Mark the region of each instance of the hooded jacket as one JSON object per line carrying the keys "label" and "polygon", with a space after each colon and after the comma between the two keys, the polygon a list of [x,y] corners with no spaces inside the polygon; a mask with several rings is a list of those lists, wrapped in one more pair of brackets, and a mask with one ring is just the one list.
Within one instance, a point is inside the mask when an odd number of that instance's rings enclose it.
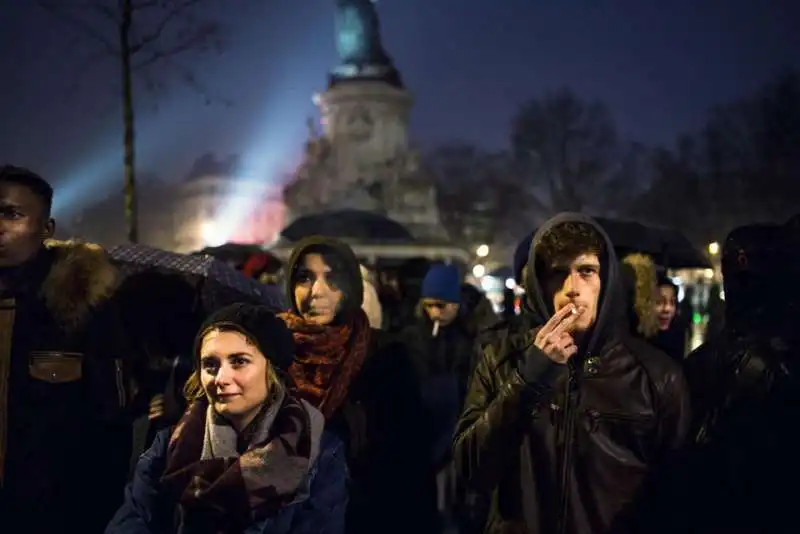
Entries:
{"label": "hooded jacket", "polygon": [[[326,429],[338,436],[346,445],[349,471],[352,481],[348,491],[347,534],[427,532],[435,518],[435,509],[426,509],[427,495],[435,491],[426,478],[427,452],[427,437],[419,428],[423,415],[419,389],[412,361],[405,346],[385,331],[371,329],[367,355],[361,368],[349,384],[345,401],[326,423]],[[299,262],[306,253],[319,249],[332,263],[345,297],[338,322],[347,320],[348,314],[361,312],[364,287],[359,263],[351,248],[343,242],[328,237],[312,236],[301,241],[296,245],[287,264],[287,293],[294,313],[300,313],[293,293],[293,283]]]}
{"label": "hooded jacket", "polygon": [[711,339],[687,357],[685,367],[692,394],[694,413],[693,435],[695,442],[675,485],[678,489],[672,501],[680,512],[658,532],[753,534],[759,532],[793,532],[797,530],[795,492],[785,490],[796,483],[800,470],[797,454],[800,438],[794,423],[800,401],[799,341],[796,323],[797,293],[792,294],[797,271],[797,262],[792,260],[797,248],[789,227],[776,225],[750,225],[734,229],[723,244],[722,267],[724,279],[726,323],[720,336]]}
{"label": "hooded jacket", "polygon": [[620,305],[618,266],[612,243],[594,219],[578,214],[560,214],[543,225],[535,235],[529,258],[526,291],[531,305],[538,314],[548,319],[552,314],[542,295],[537,269],[537,249],[543,235],[564,222],[584,222],[593,226],[607,242],[601,262],[601,291],[596,322],[580,353],[571,359],[567,372],[542,374],[540,381],[526,382],[518,370],[528,357],[547,358],[532,344],[538,329],[531,332],[524,342],[502,340],[486,346],[477,365],[454,441],[454,455],[458,471],[474,486],[494,493],[486,533],[586,534],[624,531],[637,515],[634,497],[648,488],[648,482],[685,442],[689,420],[688,396],[679,365],[646,343],[629,337],[624,329],[624,312]]}

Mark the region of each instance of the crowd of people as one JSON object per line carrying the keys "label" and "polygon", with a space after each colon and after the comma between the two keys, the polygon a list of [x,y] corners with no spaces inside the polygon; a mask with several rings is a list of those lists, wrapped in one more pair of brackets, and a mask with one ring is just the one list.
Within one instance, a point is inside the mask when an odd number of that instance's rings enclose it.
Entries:
{"label": "crowd of people", "polygon": [[[514,256],[514,275],[525,293],[519,313],[498,314],[455,265],[422,262],[391,281],[375,280],[346,243],[319,235],[300,240],[280,269],[258,254],[244,264],[243,275],[283,289],[287,305],[282,311],[247,302],[229,304],[180,325],[190,333],[169,351],[153,351],[154,340],[132,340],[124,319],[132,315],[120,293],[120,273],[101,246],[53,240],[52,186],[30,170],[8,166],[0,168],[0,514],[9,530],[45,534],[71,532],[121,534],[309,534],[413,533],[561,534],[654,533],[742,534],[796,532],[792,489],[798,469],[792,420],[798,406],[796,308],[800,220],[734,229],[721,249],[725,297],[725,326],[697,350],[687,355],[686,318],[679,312],[678,287],[645,254],[618,256],[603,227],[586,214],[557,214],[521,242]],[[143,444],[134,439],[134,423],[145,417],[151,427]],[[156,308],[171,296],[153,295],[153,316],[175,328]]]}

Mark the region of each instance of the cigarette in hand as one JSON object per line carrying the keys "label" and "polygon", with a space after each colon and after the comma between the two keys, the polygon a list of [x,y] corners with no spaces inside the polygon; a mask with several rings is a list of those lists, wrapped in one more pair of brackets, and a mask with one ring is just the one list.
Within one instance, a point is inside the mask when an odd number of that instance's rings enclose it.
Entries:
{"label": "cigarette in hand", "polygon": [[436,321],[434,321],[432,332],[432,337],[437,337],[439,330],[439,328],[440,324],[438,320]]}

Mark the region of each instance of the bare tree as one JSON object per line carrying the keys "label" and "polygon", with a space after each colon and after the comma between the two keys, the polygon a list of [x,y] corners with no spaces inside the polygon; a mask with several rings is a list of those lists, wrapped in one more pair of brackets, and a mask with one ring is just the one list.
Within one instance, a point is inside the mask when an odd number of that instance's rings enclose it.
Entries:
{"label": "bare tree", "polygon": [[[205,52],[221,49],[221,27],[217,22],[198,16],[199,6],[213,0],[85,0],[79,1],[39,0],[40,6],[69,25],[98,47],[100,53],[118,62],[120,79],[123,127],[124,208],[128,242],[138,243],[138,212],[136,186],[136,159],[134,75],[159,64],[191,52]],[[188,73],[183,76],[185,81],[196,86],[196,80]],[[148,77],[150,85],[157,83]]]}
{"label": "bare tree", "polygon": [[[140,223],[139,231],[141,242],[149,245],[171,249],[175,247],[174,209],[179,193],[178,188],[175,184],[163,181],[153,174],[141,171],[137,175],[137,195],[148,205],[147,216]],[[108,246],[120,244],[126,240],[126,225],[119,208],[123,201],[124,192],[119,190],[94,203],[86,206],[76,217],[69,221],[72,235],[81,235],[86,239]]]}
{"label": "bare tree", "polygon": [[795,73],[789,73],[767,84],[755,94],[736,102],[716,107],[702,130],[696,134],[683,136],[674,150],[660,149],[653,161],[655,178],[650,189],[634,203],[640,218],[681,229],[698,243],[721,240],[733,227],[755,222],[770,221],[782,222],[798,210],[800,203],[800,103],[800,77]]}
{"label": "bare tree", "polygon": [[437,189],[438,205],[443,224],[452,238],[466,245],[488,242],[501,242],[505,239],[514,239],[531,224],[531,214],[537,210],[536,198],[530,192],[530,187],[521,180],[509,154],[501,152],[487,152],[467,143],[455,143],[441,147],[426,155],[424,168],[431,174]]}
{"label": "bare tree", "polygon": [[549,206],[551,212],[568,211],[593,211],[606,213],[621,202],[620,193],[625,190],[621,181],[631,177],[621,171],[624,153],[621,149],[614,120],[606,106],[598,102],[586,103],[565,88],[531,100],[521,106],[512,124],[511,141],[515,162],[527,173],[530,183],[534,184],[540,197],[541,204]]}

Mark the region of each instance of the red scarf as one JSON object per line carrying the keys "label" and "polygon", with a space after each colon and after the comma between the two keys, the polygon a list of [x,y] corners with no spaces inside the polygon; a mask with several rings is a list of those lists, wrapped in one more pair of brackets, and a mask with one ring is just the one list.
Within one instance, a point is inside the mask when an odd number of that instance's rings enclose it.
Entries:
{"label": "red scarf", "polygon": [[322,412],[326,420],[341,406],[347,395],[348,389],[353,379],[359,372],[367,355],[371,332],[366,314],[359,308],[353,320],[345,325],[320,325],[307,323],[301,316],[289,312],[278,315],[293,333],[296,349],[295,359],[289,369],[289,373],[293,380],[296,394],[310,403]]}

